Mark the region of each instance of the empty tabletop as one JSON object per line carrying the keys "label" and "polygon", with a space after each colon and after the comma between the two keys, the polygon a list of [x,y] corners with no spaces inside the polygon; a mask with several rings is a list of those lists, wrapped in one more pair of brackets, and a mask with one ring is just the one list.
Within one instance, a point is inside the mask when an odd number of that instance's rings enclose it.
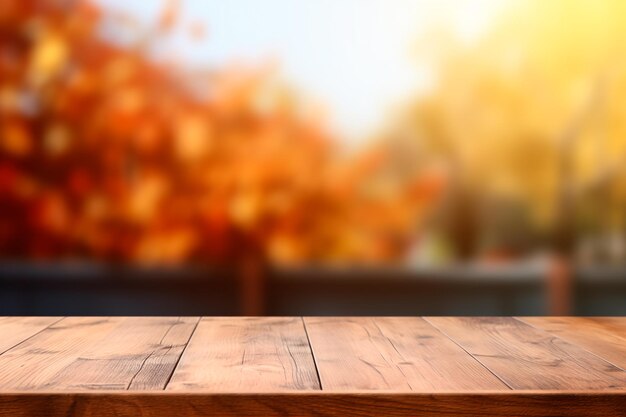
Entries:
{"label": "empty tabletop", "polygon": [[495,416],[626,416],[626,318],[522,317],[472,318],[462,317],[51,317],[0,317],[0,416],[136,416],[158,417],[174,415],[197,416],[441,416],[468,415]]}

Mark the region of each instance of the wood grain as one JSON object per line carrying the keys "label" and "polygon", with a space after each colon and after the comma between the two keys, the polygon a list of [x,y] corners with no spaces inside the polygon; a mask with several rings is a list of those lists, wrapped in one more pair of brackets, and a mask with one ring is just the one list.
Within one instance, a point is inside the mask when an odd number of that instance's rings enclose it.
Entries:
{"label": "wood grain", "polygon": [[622,369],[626,369],[626,318],[588,318],[566,317],[525,317],[518,319],[531,325],[549,332],[567,341],[578,345],[599,356]]}
{"label": "wood grain", "polygon": [[309,417],[443,417],[474,416],[501,417],[617,417],[626,415],[626,397],[623,392],[600,392],[593,394],[582,392],[569,393],[555,392],[518,392],[512,391],[464,393],[416,393],[408,394],[386,393],[326,393],[310,391],[299,393],[266,394],[250,393],[245,394],[177,393],[167,391],[158,393],[137,393],[133,392],[111,393],[59,393],[53,394],[13,393],[0,396],[0,416],[13,417],[39,416],[54,417],[169,417],[174,416],[197,417],[284,417],[288,416]]}
{"label": "wood grain", "polygon": [[320,388],[314,364],[303,323],[301,318],[265,318],[246,317],[242,318],[203,318],[194,333],[167,388],[168,390],[185,391],[201,390],[215,392],[266,392],[286,390],[316,390]]}
{"label": "wood grain", "polygon": [[435,317],[426,319],[438,328],[486,366],[510,386],[515,389],[597,390],[626,388],[626,373],[620,369],[582,348],[513,318],[478,318]]}
{"label": "wood grain", "polygon": [[107,318],[73,317],[69,318],[0,318],[0,345],[6,348],[0,355],[0,416],[117,416],[168,417],[176,414],[193,417],[228,416],[374,417],[443,416],[626,416],[626,372],[619,368],[626,357],[626,320],[617,318],[377,318],[205,318],[119,317]]}
{"label": "wood grain", "polygon": [[323,389],[329,391],[378,390],[414,391],[508,389],[506,385],[478,362],[440,332],[420,318],[397,317],[379,318],[366,317],[352,318],[329,317],[325,318],[305,318],[305,323],[317,365]]}
{"label": "wood grain", "polygon": [[6,351],[62,319],[61,317],[0,317],[0,354]]}
{"label": "wood grain", "polygon": [[94,389],[98,390],[117,389],[163,389],[198,319],[194,318],[122,318],[93,318],[71,317],[63,320],[47,328],[28,340],[0,355],[0,390],[61,390]]}

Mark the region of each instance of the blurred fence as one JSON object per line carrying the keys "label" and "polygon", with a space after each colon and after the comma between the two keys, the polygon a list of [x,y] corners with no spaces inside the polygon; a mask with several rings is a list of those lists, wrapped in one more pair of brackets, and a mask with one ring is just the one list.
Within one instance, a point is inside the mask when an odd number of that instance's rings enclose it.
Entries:
{"label": "blurred fence", "polygon": [[614,267],[577,268],[556,278],[550,265],[517,264],[498,267],[471,266],[442,268],[373,268],[360,270],[353,268],[318,268],[270,269],[266,268],[218,269],[186,267],[154,268],[108,266],[97,264],[54,264],[2,263],[0,267],[0,315],[237,315],[241,314],[298,315],[531,315],[560,314],[595,315],[626,315],[626,268]]}

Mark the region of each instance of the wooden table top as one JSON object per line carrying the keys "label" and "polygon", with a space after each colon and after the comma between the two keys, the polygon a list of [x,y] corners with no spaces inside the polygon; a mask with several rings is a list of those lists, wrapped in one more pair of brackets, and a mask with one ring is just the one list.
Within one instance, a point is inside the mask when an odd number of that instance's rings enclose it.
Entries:
{"label": "wooden table top", "polygon": [[553,416],[626,415],[626,318],[577,318],[345,317],[64,317],[0,317],[0,415],[103,416],[141,415],[146,416],[277,416],[428,416],[459,415]]}

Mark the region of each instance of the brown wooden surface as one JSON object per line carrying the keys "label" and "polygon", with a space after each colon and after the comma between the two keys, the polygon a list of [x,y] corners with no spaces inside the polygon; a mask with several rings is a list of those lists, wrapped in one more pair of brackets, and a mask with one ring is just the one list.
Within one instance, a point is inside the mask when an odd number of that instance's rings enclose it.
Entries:
{"label": "brown wooden surface", "polygon": [[547,331],[563,339],[580,346],[621,368],[626,370],[626,320],[619,318],[584,318],[562,317],[529,317],[520,319],[533,326]]}
{"label": "brown wooden surface", "polygon": [[243,318],[202,318],[182,358],[176,372],[168,385],[167,390],[186,391],[202,390],[220,392],[270,392],[278,390],[303,390],[320,389],[302,318],[265,318],[245,317]]}
{"label": "brown wooden surface", "polygon": [[264,394],[250,393],[246,394],[176,393],[165,391],[160,393],[150,392],[90,393],[9,393],[0,395],[0,416],[20,417],[25,416],[68,417],[231,417],[287,417],[470,417],[617,417],[626,415],[626,396],[621,392],[540,392],[521,391],[517,393],[504,392],[446,393],[337,393],[331,394],[307,392],[299,393]]}
{"label": "brown wooden surface", "polygon": [[328,318],[304,318],[316,360],[323,389],[337,391],[372,390],[417,391],[503,389],[508,388],[488,370],[449,339],[421,318],[351,318],[332,317]]}
{"label": "brown wooden surface", "polygon": [[48,390],[113,389],[119,390],[134,389],[163,389],[175,366],[181,353],[189,339],[198,318],[128,318],[70,317],[57,322],[0,356],[0,390]]}
{"label": "brown wooden surface", "polygon": [[262,318],[76,317],[62,318],[0,318],[0,416],[204,416],[451,416],[455,415],[512,416],[626,416],[626,318],[459,318],[455,317],[399,318],[362,317],[358,318],[286,317]]}
{"label": "brown wooden surface", "polygon": [[513,389],[530,389],[590,390],[613,389],[626,389],[626,373],[603,359],[550,333],[538,329],[513,318],[477,318],[437,317],[428,320],[494,373]]}
{"label": "brown wooden surface", "polygon": [[54,323],[62,319],[58,317],[0,317],[0,355],[6,351],[38,333]]}

